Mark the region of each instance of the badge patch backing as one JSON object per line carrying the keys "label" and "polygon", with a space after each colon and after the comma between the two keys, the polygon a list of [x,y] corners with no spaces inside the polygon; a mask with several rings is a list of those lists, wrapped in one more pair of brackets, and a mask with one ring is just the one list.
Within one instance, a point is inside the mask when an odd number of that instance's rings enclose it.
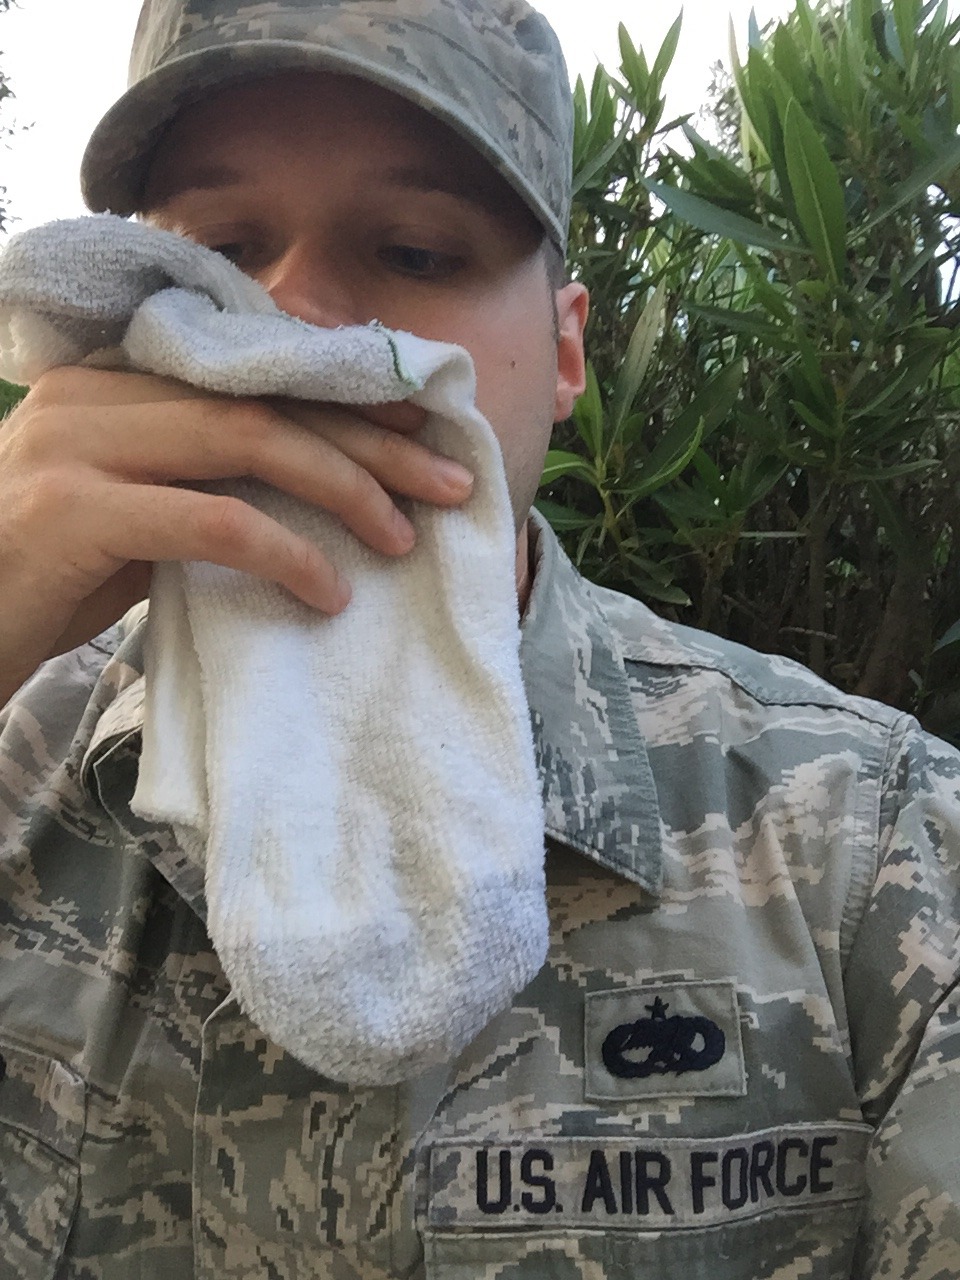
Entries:
{"label": "badge patch backing", "polygon": [[592,1101],[626,1101],[668,1096],[742,1097],[746,1094],[746,1075],[735,981],[729,980],[660,983],[589,993],[585,997],[585,1099]]}

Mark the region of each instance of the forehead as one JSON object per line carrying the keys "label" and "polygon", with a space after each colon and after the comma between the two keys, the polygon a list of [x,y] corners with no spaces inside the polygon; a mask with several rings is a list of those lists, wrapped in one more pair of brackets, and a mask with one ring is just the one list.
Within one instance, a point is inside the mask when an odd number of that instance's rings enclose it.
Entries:
{"label": "forehead", "polygon": [[289,70],[251,77],[214,89],[180,109],[168,132],[179,134],[180,145],[200,130],[208,137],[228,138],[236,132],[273,132],[284,138],[315,131],[318,141],[345,123],[369,123],[378,130],[423,139],[438,147],[462,151],[464,159],[477,153],[447,126],[400,95],[355,76],[326,71]]}
{"label": "forehead", "polygon": [[400,95],[356,77],[334,73],[296,71],[250,79],[219,90],[181,110],[153,155],[146,188],[147,204],[165,201],[188,185],[208,188],[226,184],[239,172],[250,179],[278,164],[292,164],[321,176],[334,165],[341,174],[345,164],[358,173],[366,171],[373,175],[386,165],[391,173],[420,174],[419,184],[462,195],[501,217],[540,227],[526,205],[494,168],[466,141],[445,124]]}

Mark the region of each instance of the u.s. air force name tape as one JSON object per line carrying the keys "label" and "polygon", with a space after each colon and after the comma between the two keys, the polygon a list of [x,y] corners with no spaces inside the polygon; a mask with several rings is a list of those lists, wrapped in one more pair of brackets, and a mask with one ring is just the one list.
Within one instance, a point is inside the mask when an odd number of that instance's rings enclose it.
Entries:
{"label": "u.s. air force name tape", "polygon": [[865,1157],[871,1130],[863,1125],[813,1125],[799,1124],[716,1139],[638,1139],[548,1138],[502,1143],[439,1142],[431,1149],[428,1224],[432,1229],[597,1227],[654,1230],[711,1226],[772,1212],[805,1209],[856,1200],[863,1194]]}

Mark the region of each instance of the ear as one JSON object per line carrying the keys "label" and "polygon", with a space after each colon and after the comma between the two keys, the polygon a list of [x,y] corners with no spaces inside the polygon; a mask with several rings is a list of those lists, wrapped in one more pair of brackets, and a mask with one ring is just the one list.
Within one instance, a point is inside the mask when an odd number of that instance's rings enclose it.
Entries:
{"label": "ear", "polygon": [[586,287],[578,282],[570,282],[556,292],[557,332],[557,380],[554,421],[559,422],[569,417],[577,398],[583,393],[586,383],[586,364],[583,341],[589,309],[589,296]]}

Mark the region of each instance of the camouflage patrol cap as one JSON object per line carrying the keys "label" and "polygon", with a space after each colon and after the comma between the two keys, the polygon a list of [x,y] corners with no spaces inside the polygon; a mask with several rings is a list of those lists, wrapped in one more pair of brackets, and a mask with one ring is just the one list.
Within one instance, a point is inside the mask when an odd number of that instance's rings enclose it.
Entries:
{"label": "camouflage patrol cap", "polygon": [[287,69],[318,69],[354,75],[396,92],[444,122],[474,146],[521,196],[558,247],[565,247],[570,204],[572,137],[572,100],[563,56],[556,36],[546,19],[523,0],[145,0],[134,39],[128,91],[106,114],[93,133],[81,165],[81,186],[89,209],[127,215],[138,210],[151,155],[162,134],[181,108],[232,82]]}

